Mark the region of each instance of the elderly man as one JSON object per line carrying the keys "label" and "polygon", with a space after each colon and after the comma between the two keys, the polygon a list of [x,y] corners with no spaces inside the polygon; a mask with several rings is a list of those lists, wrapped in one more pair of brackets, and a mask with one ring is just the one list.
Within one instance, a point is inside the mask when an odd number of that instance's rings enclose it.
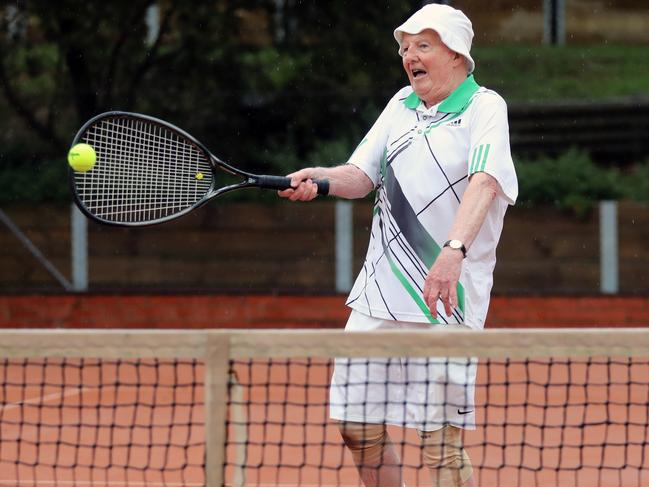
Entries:
{"label": "elderly man", "polygon": [[[335,167],[303,169],[291,174],[293,188],[279,193],[293,201],[315,199],[317,188],[312,179],[327,178],[330,182],[330,194],[344,198],[361,198],[376,189],[375,208],[367,257],[346,303],[352,310],[345,330],[483,328],[489,302],[496,251],[506,209],[517,200],[517,181],[509,144],[506,102],[497,93],[479,86],[472,75],[475,65],[470,53],[473,32],[470,20],[460,11],[444,5],[430,4],[419,10],[393,32],[410,85],[396,93],[345,165]],[[475,360],[422,359],[336,360],[330,394],[330,416],[336,420],[366,486],[399,487],[403,485],[399,458],[386,431],[387,424],[416,428],[422,442],[423,457],[436,487],[475,486],[470,460],[462,444],[461,429],[475,429],[474,392],[476,365]]]}

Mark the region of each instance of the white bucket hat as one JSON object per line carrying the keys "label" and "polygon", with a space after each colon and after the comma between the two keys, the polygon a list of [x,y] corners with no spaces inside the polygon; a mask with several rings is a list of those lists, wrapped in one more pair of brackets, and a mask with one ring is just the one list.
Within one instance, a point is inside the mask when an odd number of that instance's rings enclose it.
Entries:
{"label": "white bucket hat", "polygon": [[[427,4],[415,13],[394,31],[394,37],[400,46],[404,33],[411,34],[417,34],[427,29],[431,29],[437,32],[443,42],[449,49],[462,55],[467,61],[469,74],[473,72],[475,63],[470,54],[472,40],[474,35],[471,22],[463,12],[447,5],[437,4]],[[402,56],[401,46],[398,53]]]}

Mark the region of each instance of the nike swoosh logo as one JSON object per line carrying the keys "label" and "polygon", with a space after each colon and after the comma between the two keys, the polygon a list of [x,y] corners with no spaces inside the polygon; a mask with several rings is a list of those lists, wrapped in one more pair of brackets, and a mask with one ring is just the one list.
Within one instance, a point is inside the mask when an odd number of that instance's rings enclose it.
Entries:
{"label": "nike swoosh logo", "polygon": [[473,410],[469,410],[463,411],[459,409],[458,409],[457,413],[461,415],[469,414],[473,412]]}

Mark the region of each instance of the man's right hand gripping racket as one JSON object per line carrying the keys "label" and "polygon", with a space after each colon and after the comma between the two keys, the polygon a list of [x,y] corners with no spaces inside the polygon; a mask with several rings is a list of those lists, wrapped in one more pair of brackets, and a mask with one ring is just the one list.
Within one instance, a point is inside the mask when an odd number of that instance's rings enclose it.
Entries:
{"label": "man's right hand gripping racket", "polygon": [[[125,112],[113,111],[98,115],[90,120],[79,130],[72,144],[84,143],[94,147],[97,161],[91,170],[81,173],[70,168],[69,177],[75,202],[86,216],[102,224],[122,226],[143,226],[166,222],[184,215],[222,194],[235,190],[252,187],[280,190],[291,188],[289,177],[250,174],[227,164],[209,152],[205,146],[184,131],[164,121],[144,115]],[[242,178],[238,184],[219,186],[220,170]],[[319,195],[327,195],[329,190],[328,180],[316,180]]]}

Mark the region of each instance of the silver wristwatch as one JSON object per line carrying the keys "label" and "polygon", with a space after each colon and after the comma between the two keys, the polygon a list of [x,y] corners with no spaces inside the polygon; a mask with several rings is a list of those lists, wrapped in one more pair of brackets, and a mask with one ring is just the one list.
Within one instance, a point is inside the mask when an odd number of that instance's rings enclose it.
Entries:
{"label": "silver wristwatch", "polygon": [[443,247],[449,247],[452,249],[457,250],[461,250],[464,258],[466,257],[467,251],[465,245],[460,240],[452,239],[453,240],[449,240],[444,243]]}

